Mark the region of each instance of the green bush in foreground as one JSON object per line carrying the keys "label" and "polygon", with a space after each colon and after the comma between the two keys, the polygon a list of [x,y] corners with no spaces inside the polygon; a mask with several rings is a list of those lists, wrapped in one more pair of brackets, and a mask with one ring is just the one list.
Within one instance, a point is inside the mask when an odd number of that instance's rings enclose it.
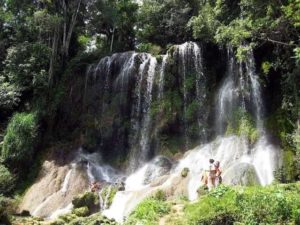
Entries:
{"label": "green bush in foreground", "polygon": [[263,188],[264,187],[227,187],[221,186],[202,198],[199,202],[192,204],[187,204],[185,208],[185,216],[180,224],[214,225],[221,224],[245,224],[249,225],[268,224],[300,224],[300,183],[295,184],[281,185],[275,185]]}
{"label": "green bush in foreground", "polygon": [[0,164],[0,194],[6,194],[10,193],[13,189],[15,185],[15,179],[13,175],[10,172],[4,165]]}
{"label": "green bush in foreground", "polygon": [[5,163],[13,166],[20,165],[28,165],[31,163],[34,153],[37,141],[38,123],[35,114],[31,113],[16,113],[12,118],[9,123],[6,132],[3,143],[2,153],[2,157]]}
{"label": "green bush in foreground", "polygon": [[150,197],[141,202],[136,208],[130,215],[126,222],[126,225],[134,225],[138,224],[149,225],[157,224],[160,217],[166,214],[170,211],[170,204],[165,201],[164,200],[164,196],[163,198],[162,194],[160,190],[154,197]]}
{"label": "green bush in foreground", "polygon": [[2,196],[1,194],[0,196],[0,224],[6,225],[10,225],[11,224],[10,221],[9,217],[8,208],[9,208],[11,204],[11,200],[7,198]]}
{"label": "green bush in foreground", "polygon": [[98,210],[99,206],[99,197],[96,193],[92,192],[86,192],[80,195],[75,197],[72,201],[72,203],[74,207],[74,209],[85,207],[87,207],[90,213]]}

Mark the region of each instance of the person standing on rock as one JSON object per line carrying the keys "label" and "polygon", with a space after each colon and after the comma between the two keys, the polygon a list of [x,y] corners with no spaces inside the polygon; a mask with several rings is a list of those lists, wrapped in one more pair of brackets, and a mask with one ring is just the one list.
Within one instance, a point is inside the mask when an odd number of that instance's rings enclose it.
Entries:
{"label": "person standing on rock", "polygon": [[216,169],[214,163],[215,162],[214,159],[209,159],[209,165],[206,171],[207,175],[207,186],[209,190],[210,190],[215,187],[216,171]]}
{"label": "person standing on rock", "polygon": [[214,159],[209,159],[209,163],[207,168],[204,171],[202,175],[201,180],[204,184],[204,186],[210,190],[214,187],[216,172],[214,163]]}
{"label": "person standing on rock", "polygon": [[222,183],[222,178],[221,176],[222,172],[220,168],[220,162],[218,161],[217,160],[214,164],[216,172],[215,183],[215,187],[216,187]]}

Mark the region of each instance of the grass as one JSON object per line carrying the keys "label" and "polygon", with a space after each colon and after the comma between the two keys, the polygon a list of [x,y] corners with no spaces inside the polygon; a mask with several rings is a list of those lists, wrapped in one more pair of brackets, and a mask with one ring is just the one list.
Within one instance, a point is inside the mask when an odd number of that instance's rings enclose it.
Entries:
{"label": "grass", "polygon": [[179,220],[174,221],[170,220],[168,224],[203,225],[219,225],[242,224],[252,225],[267,224],[283,224],[300,225],[300,183],[295,183],[293,184],[278,184],[265,187],[229,187],[221,186],[203,197],[196,203],[187,203],[184,210],[184,217]]}
{"label": "grass", "polygon": [[149,225],[158,224],[158,222],[159,218],[166,214],[170,212],[170,207],[171,209],[170,203],[166,202],[165,199],[164,194],[160,191],[158,191],[156,195],[152,197],[150,197],[141,202],[136,208],[130,215],[125,224],[128,225],[137,225],[135,224]]}

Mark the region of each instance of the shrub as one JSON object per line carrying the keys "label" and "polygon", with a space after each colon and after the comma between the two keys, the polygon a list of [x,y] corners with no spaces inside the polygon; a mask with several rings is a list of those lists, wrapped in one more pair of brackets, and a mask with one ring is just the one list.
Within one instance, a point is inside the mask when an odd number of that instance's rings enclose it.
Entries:
{"label": "shrub", "polygon": [[277,185],[266,187],[237,187],[233,188],[222,186],[218,187],[208,194],[202,197],[200,202],[189,204],[185,207],[185,216],[186,222],[183,224],[264,224],[298,224],[299,219],[300,201],[299,195],[300,183],[295,184]]}
{"label": "shrub", "polygon": [[245,136],[252,144],[256,142],[259,136],[258,130],[257,129],[255,125],[255,122],[249,113],[242,109],[239,109],[233,113],[233,123],[229,122],[227,126],[226,134],[228,135],[235,134],[241,136]]}
{"label": "shrub", "polygon": [[150,53],[153,55],[158,55],[160,54],[162,50],[160,46],[150,43],[142,43],[137,46],[137,51],[141,52],[145,52]]}
{"label": "shrub", "polygon": [[15,85],[21,89],[25,91],[30,90],[34,90],[34,94],[38,94],[40,90],[44,90],[47,86],[47,82],[48,76],[46,71],[48,67],[49,59],[51,51],[46,45],[38,43],[32,44],[25,42],[15,46],[8,49],[8,53],[4,63],[5,65],[3,74],[8,78],[9,82]]}
{"label": "shrub", "polygon": [[15,185],[15,179],[13,175],[10,172],[4,165],[0,164],[0,194],[6,194],[10,193],[13,189]]}
{"label": "shrub", "polygon": [[95,209],[99,207],[99,198],[97,194],[92,192],[86,192],[83,194],[78,196],[73,199],[72,203],[75,209],[78,208],[87,207],[91,213],[92,212],[96,210]]}
{"label": "shrub", "polygon": [[181,176],[185,178],[185,176],[186,178],[190,170],[188,170],[190,169],[186,167],[182,169],[184,170],[181,171]]}
{"label": "shrub", "polygon": [[72,212],[74,214],[79,217],[85,217],[89,215],[89,211],[88,207],[84,206],[86,207],[77,208],[73,209]]}
{"label": "shrub", "polygon": [[96,213],[88,217],[77,217],[77,216],[73,214],[69,214],[62,216],[57,220],[50,223],[50,225],[99,225],[97,224],[102,225],[117,225],[118,223],[113,220],[104,217],[98,213]]}
{"label": "shrub", "polygon": [[155,224],[162,215],[167,214],[170,210],[170,204],[162,200],[160,200],[154,197],[150,197],[141,202],[131,214],[125,224],[128,225],[133,225],[137,224],[150,225]]}
{"label": "shrub", "polygon": [[7,164],[16,166],[17,165],[28,165],[31,163],[33,156],[35,152],[35,148],[37,143],[38,131],[38,122],[35,114],[31,113],[16,113],[12,118],[9,123],[6,132],[3,143],[2,153],[2,157]]}
{"label": "shrub", "polygon": [[9,218],[8,212],[7,211],[9,210],[6,210],[10,207],[11,203],[10,199],[6,198],[1,195],[0,196],[0,224],[6,225],[10,225],[11,224]]}
{"label": "shrub", "polygon": [[103,188],[101,194],[102,198],[105,199],[107,198],[106,207],[110,207],[113,201],[113,199],[115,196],[118,190],[118,187],[114,186],[107,186]]}
{"label": "shrub", "polygon": [[154,198],[157,200],[162,201],[166,201],[167,197],[165,192],[163,190],[159,190],[155,193]]}

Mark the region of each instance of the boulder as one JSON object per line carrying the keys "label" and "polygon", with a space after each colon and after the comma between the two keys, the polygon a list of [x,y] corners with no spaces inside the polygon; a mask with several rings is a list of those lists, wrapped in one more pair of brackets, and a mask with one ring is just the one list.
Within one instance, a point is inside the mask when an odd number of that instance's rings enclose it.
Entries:
{"label": "boulder", "polygon": [[164,175],[168,174],[171,169],[173,164],[169,158],[162,156],[158,156],[150,163],[145,173],[145,177],[144,184],[148,184],[154,180],[155,179]]}
{"label": "boulder", "polygon": [[181,176],[185,178],[185,176],[186,178],[190,170],[188,170],[190,169],[186,167],[182,169],[184,170],[181,171]]}
{"label": "boulder", "polygon": [[45,218],[61,212],[65,213],[71,210],[70,205],[74,197],[88,189],[89,184],[88,179],[85,168],[80,165],[76,165],[69,163],[62,165],[55,160],[48,160],[44,162],[44,163],[38,177],[35,182],[29,189],[26,193],[19,206],[19,213],[25,210],[30,212],[30,214],[37,217],[41,217]]}
{"label": "boulder", "polygon": [[90,213],[90,212],[87,206],[79,208],[74,208],[72,211],[72,213],[79,217],[85,217],[89,215]]}
{"label": "boulder", "polygon": [[86,192],[82,194],[75,197],[72,201],[72,203],[75,209],[77,208],[81,208],[85,207],[88,208],[89,212],[94,212],[98,210],[99,210],[99,197],[97,193],[93,192]]}
{"label": "boulder", "polygon": [[251,186],[258,185],[260,184],[258,176],[254,167],[254,166],[248,163],[240,163],[232,166],[224,172],[223,176],[223,182],[224,184],[237,185]]}

